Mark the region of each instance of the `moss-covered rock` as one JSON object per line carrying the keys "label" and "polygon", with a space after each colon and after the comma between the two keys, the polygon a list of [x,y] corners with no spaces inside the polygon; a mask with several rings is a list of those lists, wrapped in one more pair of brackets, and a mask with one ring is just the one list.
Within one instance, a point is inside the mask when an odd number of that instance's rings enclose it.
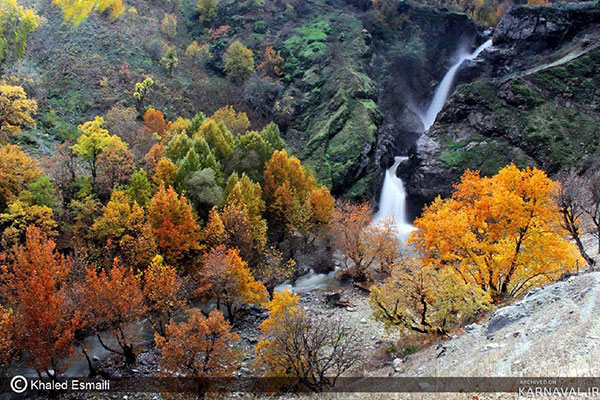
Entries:
{"label": "moss-covered rock", "polygon": [[[500,82],[481,80],[473,83],[459,86],[443,110],[433,128],[418,142],[417,155],[423,162],[412,175],[409,187],[412,192],[429,197],[438,193],[448,194],[452,184],[465,169],[476,169],[488,176],[511,162],[519,166],[532,165],[539,167],[552,174],[569,167],[582,167],[600,155],[600,101],[598,88],[600,84],[600,50],[595,50],[559,66],[547,68]],[[428,182],[436,182],[434,186],[425,187]]]}

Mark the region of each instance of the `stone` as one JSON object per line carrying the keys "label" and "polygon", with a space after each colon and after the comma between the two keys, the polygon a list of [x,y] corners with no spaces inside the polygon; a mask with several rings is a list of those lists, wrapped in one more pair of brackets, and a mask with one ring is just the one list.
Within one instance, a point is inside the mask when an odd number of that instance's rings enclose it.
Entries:
{"label": "stone", "polygon": [[505,346],[505,344],[495,343],[490,343],[485,346],[484,351],[489,351],[489,350],[501,348]]}

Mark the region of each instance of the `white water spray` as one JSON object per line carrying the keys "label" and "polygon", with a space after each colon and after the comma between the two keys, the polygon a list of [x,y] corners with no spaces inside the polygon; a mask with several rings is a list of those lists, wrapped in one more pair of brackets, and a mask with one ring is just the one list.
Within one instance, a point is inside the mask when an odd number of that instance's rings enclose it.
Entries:
{"label": "white water spray", "polygon": [[[374,219],[374,223],[379,222],[386,218],[393,218],[399,235],[403,238],[406,238],[410,231],[415,229],[407,219],[406,210],[406,194],[402,180],[396,176],[396,172],[400,163],[407,159],[406,157],[395,157],[395,163],[386,171],[379,204],[380,208]],[[488,40],[471,53],[467,53],[461,50],[458,54],[458,60],[448,71],[437,88],[431,103],[427,110],[418,114],[424,126],[424,131],[427,131],[433,124],[437,116],[442,109],[446,100],[448,97],[457,72],[464,61],[474,59],[483,51],[492,45],[492,40]]]}
{"label": "white water spray", "polygon": [[397,231],[400,236],[405,238],[414,228],[407,219],[406,210],[406,194],[402,180],[396,174],[399,165],[404,161],[408,159],[407,157],[395,157],[395,163],[386,171],[379,206],[379,210],[374,219],[374,224],[389,218],[392,218]]}
{"label": "white water spray", "polygon": [[483,51],[492,45],[492,40],[490,39],[477,48],[473,53],[467,53],[463,51],[459,52],[457,62],[450,68],[437,88],[432,101],[428,109],[423,113],[419,113],[419,116],[424,126],[424,131],[428,131],[429,129],[434,123],[437,116],[442,109],[451,89],[457,72],[464,61],[474,59]]}

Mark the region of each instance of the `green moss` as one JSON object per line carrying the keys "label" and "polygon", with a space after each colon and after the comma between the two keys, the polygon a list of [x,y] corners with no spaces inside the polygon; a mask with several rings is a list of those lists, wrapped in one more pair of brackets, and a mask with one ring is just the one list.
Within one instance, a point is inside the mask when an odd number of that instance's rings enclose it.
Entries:
{"label": "green moss", "polygon": [[457,142],[453,142],[446,139],[442,144],[442,149],[439,158],[444,163],[450,168],[458,172],[461,172],[467,169],[478,170],[484,175],[492,175],[496,173],[503,167],[509,164],[513,163],[519,167],[523,167],[535,164],[524,152],[517,148],[513,148],[505,140],[493,140],[477,136]]}

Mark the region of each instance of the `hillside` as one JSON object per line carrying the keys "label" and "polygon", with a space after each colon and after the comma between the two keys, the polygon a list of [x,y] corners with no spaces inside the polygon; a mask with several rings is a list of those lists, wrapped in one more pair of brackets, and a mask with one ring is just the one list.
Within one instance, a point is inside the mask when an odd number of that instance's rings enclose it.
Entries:
{"label": "hillside", "polygon": [[[149,94],[146,105],[161,110],[171,120],[181,116],[190,118],[199,112],[209,115],[225,105],[233,105],[236,110],[247,112],[254,128],[259,130],[272,119],[279,124],[287,144],[335,194],[358,199],[371,199],[377,194],[383,170],[394,154],[407,151],[421,130],[418,119],[409,109],[410,104],[425,105],[433,89],[429,83],[440,78],[459,41],[471,43],[477,40],[479,29],[466,15],[403,2],[386,17],[370,7],[356,6],[347,1],[267,2],[263,9],[254,7],[248,2],[222,2],[212,29],[204,28],[196,22],[198,16],[193,1],[184,0],[174,9],[170,2],[127,1],[128,10],[112,23],[105,16],[93,14],[75,28],[62,23],[62,11],[45,0],[28,0],[24,4],[35,6],[44,17],[41,27],[31,35],[25,59],[7,73],[39,103],[38,128],[23,135],[22,142],[37,143],[35,151],[49,152],[55,142],[74,137],[77,125],[98,115],[135,104],[132,94],[135,84],[150,75],[156,82],[154,90]],[[257,66],[262,61],[266,46],[272,46],[284,56],[283,76],[275,79],[257,77],[240,86],[226,78],[222,58],[226,48],[236,39],[253,50]],[[160,60],[167,49],[174,46],[180,62],[170,77]],[[185,56],[186,49],[194,41],[208,44],[210,58]],[[161,32],[161,22],[166,12],[177,16],[176,37]],[[125,74],[121,69],[125,62],[128,67]]]}
{"label": "hillside", "polygon": [[598,375],[597,357],[600,338],[600,327],[595,317],[600,309],[600,273],[593,272],[577,276],[573,276],[538,290],[532,290],[521,300],[509,306],[498,309],[485,323],[468,325],[463,334],[410,357],[397,371],[398,375],[411,376],[571,376],[578,377]]}
{"label": "hillside", "polygon": [[600,83],[600,12],[597,2],[579,5],[565,5],[553,9],[537,8],[514,8],[505,15],[493,34],[493,47],[482,54],[480,62],[463,73],[463,81],[445,105],[434,126],[420,138],[414,149],[413,162],[415,166],[408,180],[408,191],[416,195],[431,199],[440,193],[448,194],[454,181],[468,168],[480,170],[487,175],[495,174],[502,166],[512,162],[520,166],[536,166],[553,175],[564,169],[573,168],[583,172],[597,168],[597,154],[600,149],[600,109],[598,88]]}

